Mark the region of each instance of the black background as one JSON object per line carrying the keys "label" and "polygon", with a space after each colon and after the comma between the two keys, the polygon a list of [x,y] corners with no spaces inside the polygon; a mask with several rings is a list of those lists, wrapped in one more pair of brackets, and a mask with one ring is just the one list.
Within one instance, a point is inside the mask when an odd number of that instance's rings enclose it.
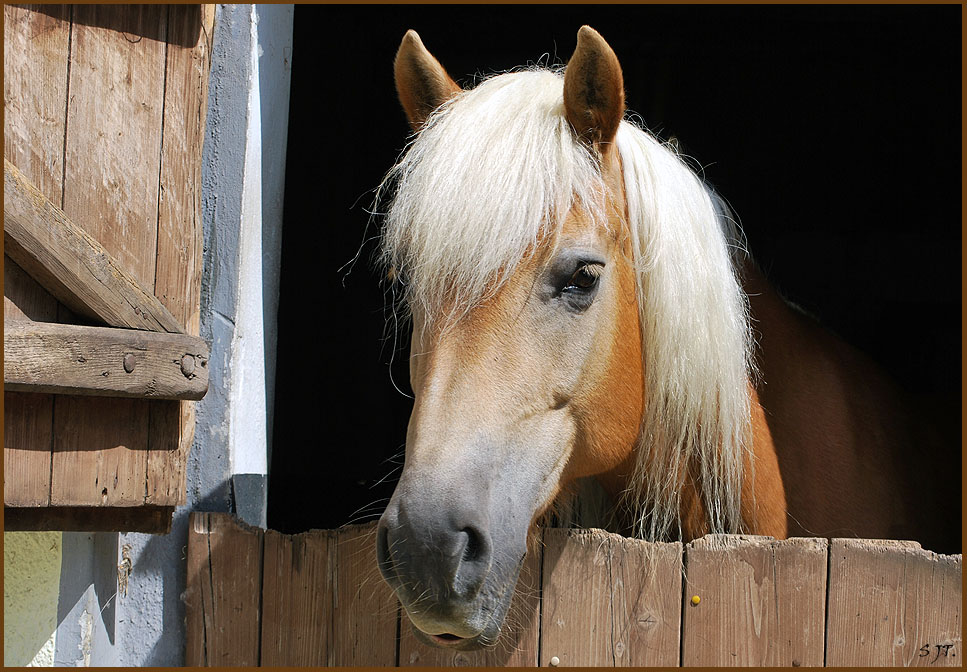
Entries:
{"label": "black background", "polygon": [[[409,130],[395,95],[391,63],[405,30],[412,27],[460,85],[471,86],[477,76],[535,62],[566,63],[582,23],[596,28],[614,49],[623,67],[628,106],[662,139],[672,136],[739,215],[753,255],[781,291],[855,346],[869,353],[903,383],[934,398],[959,426],[961,383],[961,10],[959,6],[644,6],[296,6],[284,217],[275,425],[269,481],[269,526],[287,532],[333,527],[378,517],[398,477],[410,401],[395,390],[389,374],[408,391],[405,344],[386,339],[384,289],[372,263],[378,222],[367,228],[374,189],[404,146]],[[365,238],[360,258],[349,273],[342,267],[355,256]]]}

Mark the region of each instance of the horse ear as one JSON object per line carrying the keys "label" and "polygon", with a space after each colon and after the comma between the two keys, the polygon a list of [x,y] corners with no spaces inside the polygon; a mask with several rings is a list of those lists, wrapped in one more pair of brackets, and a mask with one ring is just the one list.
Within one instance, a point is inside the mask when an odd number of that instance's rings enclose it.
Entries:
{"label": "horse ear", "polygon": [[612,142],[624,114],[624,101],[623,78],[619,61],[611,48],[598,32],[586,25],[578,31],[576,50],[566,66],[564,85],[564,104],[566,117],[580,137],[596,146]]}
{"label": "horse ear", "polygon": [[416,31],[410,29],[404,36],[394,62],[394,70],[397,93],[412,128],[416,131],[420,129],[430,113],[461,90],[439,62],[426,49]]}

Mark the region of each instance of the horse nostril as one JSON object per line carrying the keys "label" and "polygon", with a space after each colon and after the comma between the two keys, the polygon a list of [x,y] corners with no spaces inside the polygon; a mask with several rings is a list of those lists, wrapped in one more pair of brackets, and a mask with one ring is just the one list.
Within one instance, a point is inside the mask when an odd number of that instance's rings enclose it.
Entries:
{"label": "horse nostril", "polygon": [[377,560],[379,568],[384,577],[388,579],[395,574],[393,559],[389,549],[388,530],[388,525],[379,524],[377,531]]}
{"label": "horse nostril", "polygon": [[484,550],[484,543],[479,533],[474,529],[470,527],[466,527],[460,531],[467,537],[462,556],[463,562],[473,562],[479,560]]}

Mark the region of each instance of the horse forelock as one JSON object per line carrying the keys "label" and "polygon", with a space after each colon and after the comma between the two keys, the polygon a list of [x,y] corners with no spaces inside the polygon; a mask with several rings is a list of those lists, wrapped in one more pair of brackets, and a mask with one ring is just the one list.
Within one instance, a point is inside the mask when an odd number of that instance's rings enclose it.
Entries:
{"label": "horse forelock", "polygon": [[[691,470],[708,516],[709,532],[736,532],[740,530],[741,484],[751,448],[748,382],[751,366],[748,309],[729,254],[732,242],[723,230],[721,206],[677,154],[631,123],[623,121],[615,141],[621,157],[638,284],[645,378],[645,409],[638,449],[638,463],[624,503],[631,509],[637,535],[654,539],[676,536],[683,478]],[[557,236],[569,211],[583,207],[593,220],[606,227],[603,181],[598,161],[573,132],[564,116],[561,72],[533,69],[494,76],[453,98],[432,114],[382,184],[379,193],[392,196],[383,228],[382,259],[403,282],[406,301],[430,322],[452,323],[498,291],[527,256]]]}
{"label": "horse forelock", "polygon": [[563,114],[563,78],[559,72],[534,69],[494,76],[453,98],[432,114],[398,163],[389,172],[381,188],[393,191],[383,230],[383,261],[403,276],[407,301],[431,319],[452,322],[498,291],[513,274],[521,260],[556,235],[569,211],[577,205],[597,214],[603,189],[594,157],[574,136]]}

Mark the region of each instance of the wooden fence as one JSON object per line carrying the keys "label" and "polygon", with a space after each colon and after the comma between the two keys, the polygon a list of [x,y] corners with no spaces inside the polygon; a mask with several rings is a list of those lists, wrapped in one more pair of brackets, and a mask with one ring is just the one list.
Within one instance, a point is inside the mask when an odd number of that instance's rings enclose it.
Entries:
{"label": "wooden fence", "polygon": [[961,555],[936,555],[910,542],[804,538],[777,541],[767,537],[710,535],[689,544],[640,542],[597,530],[544,529],[539,547],[528,554],[503,640],[492,651],[456,652],[428,647],[416,641],[407,618],[376,570],[374,524],[291,535],[247,527],[225,514],[194,513],[188,536],[187,665],[467,666],[692,666],[696,665],[839,666],[960,666],[962,658],[961,591]]}

